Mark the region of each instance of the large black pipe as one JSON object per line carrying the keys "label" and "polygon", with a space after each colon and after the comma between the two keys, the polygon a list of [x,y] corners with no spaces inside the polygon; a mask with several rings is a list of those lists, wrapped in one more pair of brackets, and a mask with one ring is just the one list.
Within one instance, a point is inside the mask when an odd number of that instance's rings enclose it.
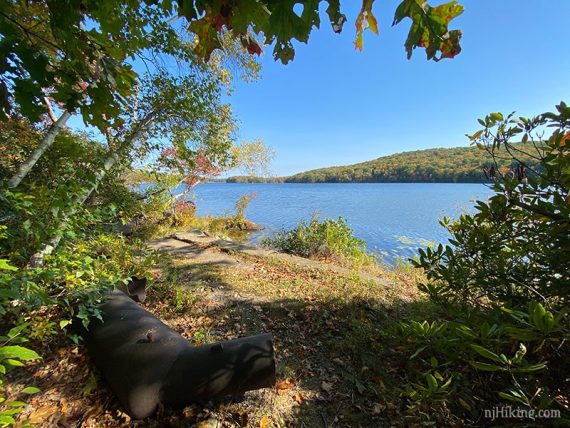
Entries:
{"label": "large black pipe", "polygon": [[95,363],[123,405],[128,414],[135,419],[144,419],[155,412],[159,403],[166,405],[183,405],[193,401],[228,395],[234,395],[255,389],[274,386],[275,380],[275,367],[272,334],[265,334],[197,347],[192,346],[188,341],[140,306],[121,291],[114,290],[100,307],[104,322],[94,321],[83,335],[88,350]]}

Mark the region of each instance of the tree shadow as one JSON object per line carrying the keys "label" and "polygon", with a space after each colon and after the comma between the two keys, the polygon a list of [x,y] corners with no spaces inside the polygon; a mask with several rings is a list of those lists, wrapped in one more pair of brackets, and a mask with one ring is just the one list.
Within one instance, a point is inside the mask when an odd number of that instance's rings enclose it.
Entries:
{"label": "tree shadow", "polygon": [[[249,392],[242,401],[227,399],[205,405],[220,418],[236,421],[236,408],[244,408],[253,413],[253,419],[270,414],[272,422],[286,426],[377,426],[405,424],[409,417],[405,414],[407,401],[401,397],[399,388],[406,380],[406,361],[395,347],[389,333],[398,323],[414,315],[433,313],[434,306],[425,300],[417,301],[395,298],[389,301],[373,298],[342,299],[330,297],[317,300],[300,297],[257,300],[241,293],[223,275],[224,264],[189,264],[173,268],[176,275],[190,292],[202,293],[204,288],[215,293],[223,289],[224,302],[210,306],[200,299],[178,312],[162,313],[163,320],[196,344],[202,344],[201,340],[196,340],[196,331],[208,331],[207,341],[219,341],[269,332],[273,334],[277,367],[278,386],[270,391]],[[191,317],[201,319],[190,327],[176,321],[187,316],[188,309]],[[181,418],[176,421],[182,425],[196,423],[197,419],[195,415],[190,418]]]}
{"label": "tree shadow", "polygon": [[[250,392],[241,397],[224,397],[206,402],[190,403],[181,409],[161,408],[157,414],[136,426],[194,426],[202,422],[215,426],[258,426],[265,416],[273,426],[304,426],[309,427],[406,425],[410,417],[405,413],[407,402],[400,395],[399,386],[406,382],[407,369],[406,362],[392,342],[388,333],[398,322],[413,315],[430,313],[434,307],[426,301],[392,298],[388,301],[375,296],[342,298],[324,293],[317,298],[300,293],[276,298],[258,299],[239,288],[227,276],[227,269],[243,269],[240,260],[228,264],[227,253],[223,260],[212,259],[204,263],[195,263],[193,259],[175,260],[159,283],[150,287],[144,307],[192,343],[198,345],[269,332],[273,334],[278,381],[276,387]],[[91,365],[84,350],[74,351],[69,345],[62,356],[61,350],[49,356],[48,366],[59,370],[57,377],[46,375],[38,385],[48,397],[57,393],[61,402],[72,403],[63,424],[80,426],[94,421],[115,426],[128,426],[132,424],[104,380]],[[90,381],[89,366],[96,375],[97,387],[90,391],[84,391]],[[59,360],[68,361],[67,373]],[[253,266],[255,275],[264,267]]]}

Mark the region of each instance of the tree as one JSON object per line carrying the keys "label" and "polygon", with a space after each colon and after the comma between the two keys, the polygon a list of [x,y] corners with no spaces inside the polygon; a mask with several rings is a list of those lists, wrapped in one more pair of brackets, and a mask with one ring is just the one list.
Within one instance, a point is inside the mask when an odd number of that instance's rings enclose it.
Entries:
{"label": "tree", "polygon": [[[224,129],[233,130],[233,120],[227,107],[220,102],[221,87],[215,74],[204,73],[203,65],[181,77],[171,76],[163,72],[143,80],[141,91],[130,101],[137,105],[136,113],[123,116],[125,126],[120,130],[108,135],[108,151],[99,168],[94,172],[91,183],[75,196],[73,205],[61,220],[57,230],[66,230],[69,220],[88,199],[110,170],[127,161],[135,153],[143,154],[161,147],[164,141],[172,142],[181,150],[194,153],[206,153],[222,165],[226,162],[231,143],[231,134],[220,131]],[[38,267],[43,265],[45,256],[53,251],[59,244],[63,234],[59,233],[54,236],[30,259],[29,267]]]}
{"label": "tree", "polygon": [[[216,0],[204,1],[184,0],[170,1],[108,0],[97,2],[66,1],[62,0],[25,2],[20,0],[1,0],[0,5],[0,106],[8,114],[16,103],[26,117],[36,119],[47,110],[43,99],[48,88],[53,101],[69,111],[80,110],[86,122],[104,128],[110,125],[136,84],[138,78],[128,59],[136,57],[145,60],[161,52],[188,60],[188,45],[177,36],[176,20],[183,18],[187,29],[193,36],[194,51],[200,58],[209,59],[213,51],[224,47],[224,35],[229,31],[252,54],[260,54],[261,34],[266,45],[274,43],[274,57],[286,63],[294,57],[293,40],[307,43],[313,27],[320,27],[319,4],[327,3],[326,13],[335,32],[340,32],[346,19],[339,0],[305,0],[297,2],[250,1],[244,0]],[[409,57],[415,47],[425,48],[428,59],[451,58],[459,53],[460,30],[448,30],[449,22],[464,11],[462,6],[453,1],[434,7],[423,1],[403,0],[395,12],[394,25],[409,17],[413,21],[405,45]],[[362,50],[362,33],[367,28],[378,34],[378,27],[372,11],[373,0],[364,0],[356,22],[356,47]],[[303,6],[300,16],[296,11],[296,6]]]}
{"label": "tree", "polygon": [[[56,119],[35,150],[8,182],[9,187],[17,187],[54,140],[73,112],[80,112],[85,123],[96,126],[105,134],[109,128],[122,128],[121,110],[129,107],[126,102],[138,86],[138,76],[132,68],[130,58],[141,58],[145,63],[163,53],[182,63],[192,62],[195,55],[203,59],[210,59],[213,51],[227,48],[228,33],[231,40],[239,40],[250,55],[262,52],[258,40],[263,35],[265,44],[275,43],[274,56],[285,64],[294,57],[293,39],[306,43],[313,28],[320,26],[319,1],[307,0],[300,2],[304,11],[298,16],[293,2],[208,1],[204,2],[188,0],[168,1],[107,0],[102,2],[87,3],[76,0],[70,2],[61,0],[28,2],[17,0],[0,0],[0,107],[5,116],[16,109],[30,120],[38,121],[43,113],[52,112],[51,103],[55,103],[63,109],[61,116]],[[409,57],[416,46],[425,48],[428,59],[453,58],[459,51],[460,30],[448,30],[448,23],[464,9],[454,1],[435,7],[416,0],[403,0],[395,12],[394,25],[407,17],[413,21],[405,46]],[[372,11],[373,0],[363,0],[362,8],[356,21],[357,37],[354,45],[362,50],[363,31],[367,28],[378,34],[378,27]],[[334,31],[340,32],[346,19],[340,8],[340,0],[326,0],[328,16]],[[186,40],[175,24],[178,18],[184,18],[192,40]]]}

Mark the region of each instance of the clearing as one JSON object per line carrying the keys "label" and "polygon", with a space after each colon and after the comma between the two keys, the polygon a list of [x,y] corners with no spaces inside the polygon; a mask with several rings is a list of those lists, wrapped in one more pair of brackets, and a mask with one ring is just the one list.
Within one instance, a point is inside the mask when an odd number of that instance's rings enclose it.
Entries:
{"label": "clearing", "polygon": [[[154,271],[156,278],[144,306],[167,324],[197,345],[265,332],[274,334],[278,381],[275,388],[249,392],[240,398],[197,403],[180,410],[160,410],[155,418],[136,424],[120,410],[119,404],[89,360],[83,347],[71,346],[62,341],[41,353],[45,359],[28,367],[21,380],[39,387],[42,391],[30,399],[30,405],[21,418],[45,426],[198,426],[202,427],[361,426],[407,426],[410,418],[398,387],[404,383],[406,375],[405,363],[389,342],[387,331],[410,314],[428,313],[433,307],[416,292],[415,273],[411,270],[389,270],[364,273],[338,266],[216,239],[195,231],[153,241],[149,245],[169,255],[161,268]],[[6,387],[15,391],[18,387],[17,380]]]}

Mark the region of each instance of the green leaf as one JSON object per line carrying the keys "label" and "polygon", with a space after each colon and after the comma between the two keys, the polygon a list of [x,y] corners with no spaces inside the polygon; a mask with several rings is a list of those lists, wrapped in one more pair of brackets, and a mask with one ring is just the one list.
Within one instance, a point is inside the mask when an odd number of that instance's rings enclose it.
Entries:
{"label": "green leaf", "polygon": [[61,320],[59,324],[60,328],[63,329],[68,325],[72,323],[72,321],[70,320]]}
{"label": "green leaf", "polygon": [[7,359],[11,359],[16,358],[25,361],[35,360],[41,358],[36,352],[30,349],[24,347],[18,346],[4,346],[0,348],[0,361]]}
{"label": "green leaf", "polygon": [[6,259],[0,259],[0,269],[3,270],[17,271],[18,269],[17,267],[10,265]]}
{"label": "green leaf", "polygon": [[28,323],[23,323],[13,328],[9,331],[7,335],[9,338],[13,338],[20,334],[28,325]]}
{"label": "green leaf", "polygon": [[525,405],[528,405],[528,399],[525,398],[527,397],[522,396],[514,391],[510,391],[509,393],[501,392],[500,391],[498,395],[502,398],[518,403]]}
{"label": "green leaf", "polygon": [[15,420],[12,416],[6,415],[5,412],[1,412],[0,415],[0,425],[6,426],[10,426],[15,424],[16,421]]}
{"label": "green leaf", "polygon": [[426,377],[426,379],[429,390],[434,391],[436,391],[438,388],[438,383],[434,376],[431,374],[427,374]]}
{"label": "green leaf", "polygon": [[476,361],[469,361],[470,365],[476,369],[486,371],[502,371],[503,367],[494,364],[490,364]]}
{"label": "green leaf", "polygon": [[30,387],[32,386],[28,387],[27,387],[22,390],[23,393],[31,395],[40,392],[40,389],[36,387]]}
{"label": "green leaf", "polygon": [[430,359],[430,363],[432,368],[436,368],[438,365],[438,360],[434,357],[432,356]]}
{"label": "green leaf", "polygon": [[480,355],[484,357],[500,363],[504,363],[505,361],[498,355],[492,352],[481,346],[474,344],[470,344],[470,347]]}
{"label": "green leaf", "polygon": [[515,372],[522,373],[526,373],[538,371],[545,369],[548,366],[544,363],[537,363],[539,364],[530,365],[522,367],[518,367],[513,370]]}

